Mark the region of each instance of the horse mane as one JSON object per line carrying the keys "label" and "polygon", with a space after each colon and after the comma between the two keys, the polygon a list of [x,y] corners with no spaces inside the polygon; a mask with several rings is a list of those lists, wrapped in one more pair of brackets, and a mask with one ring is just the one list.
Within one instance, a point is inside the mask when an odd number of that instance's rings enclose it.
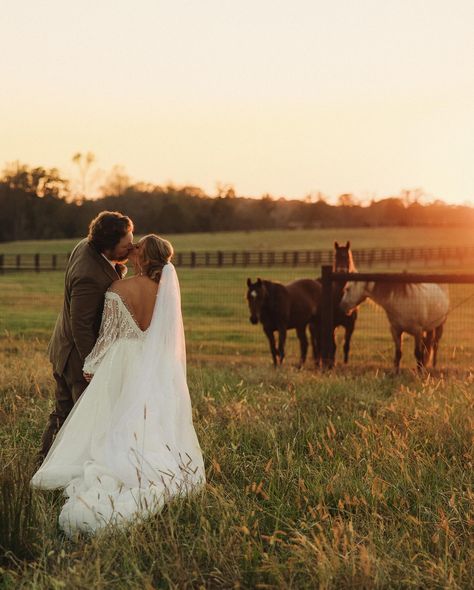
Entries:
{"label": "horse mane", "polygon": [[410,288],[414,285],[409,283],[387,282],[375,282],[374,284],[373,293],[375,297],[387,298],[397,296],[405,297],[409,294]]}
{"label": "horse mane", "polygon": [[354,262],[353,255],[351,250],[350,249],[348,253],[349,257],[349,267],[348,272],[357,272],[357,270]]}

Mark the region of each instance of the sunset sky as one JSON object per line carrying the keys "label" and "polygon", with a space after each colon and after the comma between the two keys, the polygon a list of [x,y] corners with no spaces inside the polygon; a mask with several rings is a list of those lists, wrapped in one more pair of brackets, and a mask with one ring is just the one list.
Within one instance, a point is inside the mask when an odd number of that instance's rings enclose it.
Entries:
{"label": "sunset sky", "polygon": [[429,197],[474,204],[474,8],[473,0],[166,0],[2,0],[0,17],[0,165],[17,160],[31,165],[58,166],[67,177],[75,175],[71,157],[77,151],[94,151],[99,169],[108,170],[115,164],[123,165],[133,180],[196,185],[214,195],[217,183],[233,184],[238,195],[258,196],[264,193],[295,198],[320,191],[331,198],[348,191],[364,199],[397,194],[403,189],[423,188]]}

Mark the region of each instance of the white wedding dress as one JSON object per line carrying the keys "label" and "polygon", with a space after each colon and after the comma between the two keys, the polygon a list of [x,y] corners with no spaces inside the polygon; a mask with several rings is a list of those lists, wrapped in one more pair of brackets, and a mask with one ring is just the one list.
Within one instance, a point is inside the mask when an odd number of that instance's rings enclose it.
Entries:
{"label": "white wedding dress", "polygon": [[116,292],[107,291],[99,337],[84,366],[84,372],[95,374],[63,425],[42,465],[32,478],[31,486],[44,489],[64,488],[67,499],[60,513],[59,524],[70,537],[77,531],[92,533],[110,524],[118,525],[149,516],[159,510],[168,499],[202,489],[205,478],[202,454],[193,425],[190,399],[186,379],[186,360],[179,285],[174,266],[169,262],[163,269],[151,323],[146,332],[140,329],[120,296]]}

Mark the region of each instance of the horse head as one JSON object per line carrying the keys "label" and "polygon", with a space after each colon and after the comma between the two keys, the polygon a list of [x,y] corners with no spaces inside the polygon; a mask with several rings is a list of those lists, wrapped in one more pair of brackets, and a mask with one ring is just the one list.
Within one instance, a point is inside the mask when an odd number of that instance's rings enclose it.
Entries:
{"label": "horse head", "polygon": [[335,240],[334,245],[335,252],[333,266],[333,272],[355,272],[355,267],[352,255],[350,248],[350,241],[347,241],[345,246],[343,245],[339,245]]}
{"label": "horse head", "polygon": [[366,299],[369,295],[367,282],[359,281],[349,281],[344,288],[342,298],[340,302],[340,307],[346,315],[350,315],[354,309]]}
{"label": "horse head", "polygon": [[248,290],[246,296],[250,313],[250,317],[249,319],[252,324],[258,324],[261,316],[261,309],[267,297],[268,293],[264,283],[259,277],[254,284],[249,277],[247,283]]}

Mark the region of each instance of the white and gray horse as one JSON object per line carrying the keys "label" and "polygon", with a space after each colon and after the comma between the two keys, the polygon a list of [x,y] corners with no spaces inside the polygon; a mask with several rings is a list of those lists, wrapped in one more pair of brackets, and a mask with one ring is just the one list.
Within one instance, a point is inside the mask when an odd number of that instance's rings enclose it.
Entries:
{"label": "white and gray horse", "polygon": [[395,347],[394,367],[399,372],[400,360],[402,355],[401,348],[402,334],[405,332],[414,336],[415,342],[415,355],[418,369],[426,367],[433,352],[433,368],[436,364],[438,347],[449,310],[449,296],[447,287],[441,285],[428,283],[350,282],[346,285],[340,306],[345,313],[349,313],[368,297],[384,309],[389,320]]}

